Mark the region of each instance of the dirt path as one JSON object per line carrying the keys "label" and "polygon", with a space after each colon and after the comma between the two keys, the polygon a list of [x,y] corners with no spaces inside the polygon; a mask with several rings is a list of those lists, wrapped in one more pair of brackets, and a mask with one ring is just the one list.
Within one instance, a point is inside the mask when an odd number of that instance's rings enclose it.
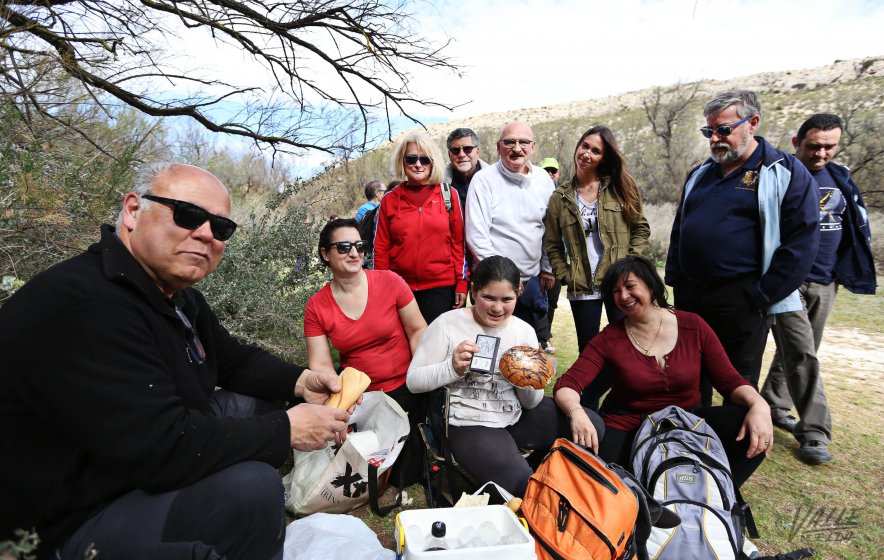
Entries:
{"label": "dirt path", "polygon": [[880,393],[884,391],[881,381],[884,376],[884,334],[872,334],[853,328],[826,327],[822,343],[818,352],[818,356],[824,376],[828,376],[831,371],[840,381],[850,385],[865,383],[868,389]]}

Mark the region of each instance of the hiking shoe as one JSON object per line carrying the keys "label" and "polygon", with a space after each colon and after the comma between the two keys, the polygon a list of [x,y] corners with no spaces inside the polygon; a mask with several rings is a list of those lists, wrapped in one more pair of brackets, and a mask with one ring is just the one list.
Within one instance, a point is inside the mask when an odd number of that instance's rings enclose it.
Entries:
{"label": "hiking shoe", "polygon": [[798,421],[794,416],[786,414],[788,415],[776,416],[772,417],[772,421],[773,425],[781,429],[790,433],[793,433]]}
{"label": "hiking shoe", "polygon": [[832,457],[827,447],[827,444],[821,441],[808,441],[800,445],[801,446],[798,453],[799,459],[806,463],[811,465],[827,463],[831,461]]}

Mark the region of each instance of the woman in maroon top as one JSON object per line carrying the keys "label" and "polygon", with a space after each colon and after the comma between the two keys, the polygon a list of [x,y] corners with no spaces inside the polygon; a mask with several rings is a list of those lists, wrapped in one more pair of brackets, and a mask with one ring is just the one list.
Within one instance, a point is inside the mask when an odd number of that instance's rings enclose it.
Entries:
{"label": "woman in maroon top", "polygon": [[[570,418],[573,438],[576,442],[594,448],[605,461],[627,464],[634,436],[644,415],[649,415],[672,404],[703,417],[720,438],[730,461],[735,484],[741,485],[760,464],[773,445],[772,430],[769,408],[756,389],[740,376],[730,363],[720,343],[711,328],[697,315],[672,309],[666,300],[663,282],[650,262],[642,257],[631,255],[614,263],[604,277],[600,288],[607,305],[613,305],[625,314],[624,319],[611,324],[587,344],[575,363],[556,383],[554,395],[557,404]],[[606,426],[604,438],[599,442],[594,428],[580,405],[580,393],[595,377],[604,365],[613,372],[613,387],[602,408],[602,416]],[[708,376],[714,387],[726,397],[732,405],[700,408],[700,375]]]}

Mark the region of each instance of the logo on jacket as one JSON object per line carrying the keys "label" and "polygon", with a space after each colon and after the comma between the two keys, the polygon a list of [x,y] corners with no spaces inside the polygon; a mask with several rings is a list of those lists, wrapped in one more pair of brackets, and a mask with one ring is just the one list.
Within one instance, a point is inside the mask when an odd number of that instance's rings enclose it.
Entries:
{"label": "logo on jacket", "polygon": [[743,190],[747,190],[756,191],[758,186],[759,174],[757,169],[747,170],[741,179],[737,187],[738,189]]}

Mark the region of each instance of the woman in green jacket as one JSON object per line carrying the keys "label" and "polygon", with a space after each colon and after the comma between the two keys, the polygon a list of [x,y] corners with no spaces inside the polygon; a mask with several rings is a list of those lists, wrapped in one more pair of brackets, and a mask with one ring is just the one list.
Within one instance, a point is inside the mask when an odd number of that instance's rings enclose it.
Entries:
{"label": "woman in green jacket", "polygon": [[[567,296],[573,313],[580,352],[599,331],[603,303],[599,285],[608,267],[617,260],[629,254],[642,254],[649,245],[650,228],[642,212],[641,198],[634,179],[625,167],[624,157],[610,129],[604,126],[595,126],[584,133],[577,143],[574,154],[575,174],[572,179],[556,189],[550,199],[545,218],[544,248],[556,277],[567,287]],[[603,372],[583,393],[583,404],[597,411],[599,398],[610,386],[610,377]],[[620,315],[616,309],[607,309],[609,321]]]}

